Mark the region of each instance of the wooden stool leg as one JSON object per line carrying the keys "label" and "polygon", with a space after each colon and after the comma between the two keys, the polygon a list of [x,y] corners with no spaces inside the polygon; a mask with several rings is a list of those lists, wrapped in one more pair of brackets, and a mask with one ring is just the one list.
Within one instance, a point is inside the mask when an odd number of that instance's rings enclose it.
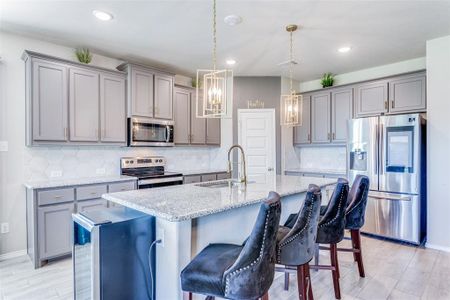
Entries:
{"label": "wooden stool leg", "polygon": [[290,277],[288,272],[285,272],[284,275],[284,290],[287,290],[285,291],[289,290],[289,277]]}
{"label": "wooden stool leg", "polygon": [[365,277],[365,273],[363,263],[362,253],[361,244],[360,231],[358,230],[351,230],[351,233],[352,241],[354,241],[354,245],[353,248],[358,251],[353,253],[356,258],[356,261],[358,265],[358,269],[359,271],[360,277]]}
{"label": "wooden stool leg", "polygon": [[332,273],[335,296],[336,299],[341,299],[340,289],[339,280],[338,261],[337,250],[337,245],[335,244],[331,244],[330,247],[330,252],[331,264],[333,268]]}
{"label": "wooden stool leg", "polygon": [[308,300],[312,300],[314,299],[313,295],[312,286],[312,282],[310,272],[310,268],[308,262],[305,266],[307,281],[307,288]]}
{"label": "wooden stool leg", "polygon": [[262,297],[261,300],[269,300],[269,296],[267,291]]}
{"label": "wooden stool leg", "polygon": [[299,265],[301,266],[297,266],[297,275],[298,287],[299,299],[302,300],[306,300],[307,294],[307,289],[306,274],[304,265]]}

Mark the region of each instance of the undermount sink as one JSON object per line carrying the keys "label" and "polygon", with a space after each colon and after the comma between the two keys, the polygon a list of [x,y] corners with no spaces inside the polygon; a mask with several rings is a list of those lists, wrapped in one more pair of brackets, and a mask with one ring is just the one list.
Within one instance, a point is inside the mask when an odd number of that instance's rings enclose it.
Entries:
{"label": "undermount sink", "polygon": [[[238,185],[244,184],[236,180],[219,180],[217,181],[213,181],[195,184],[195,186],[201,187],[212,188],[219,188]],[[247,182],[247,184],[249,183],[253,183],[251,182]]]}

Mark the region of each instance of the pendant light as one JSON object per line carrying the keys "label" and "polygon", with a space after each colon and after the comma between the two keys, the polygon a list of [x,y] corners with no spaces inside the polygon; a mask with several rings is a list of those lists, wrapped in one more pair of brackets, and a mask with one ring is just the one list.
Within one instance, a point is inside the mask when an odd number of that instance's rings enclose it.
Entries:
{"label": "pendant light", "polygon": [[282,126],[302,126],[302,115],[303,99],[302,95],[298,95],[293,88],[292,67],[294,63],[293,56],[293,33],[298,29],[298,25],[289,25],[285,28],[290,35],[290,58],[289,63],[290,85],[290,90],[289,94],[281,95],[280,104],[280,120]]}
{"label": "pendant light", "polygon": [[212,56],[213,68],[209,70],[201,69],[197,70],[196,87],[196,114],[198,118],[221,118],[225,117],[232,118],[233,78],[233,73],[231,70],[223,69],[217,69],[216,46],[216,0],[213,0],[213,45]]}

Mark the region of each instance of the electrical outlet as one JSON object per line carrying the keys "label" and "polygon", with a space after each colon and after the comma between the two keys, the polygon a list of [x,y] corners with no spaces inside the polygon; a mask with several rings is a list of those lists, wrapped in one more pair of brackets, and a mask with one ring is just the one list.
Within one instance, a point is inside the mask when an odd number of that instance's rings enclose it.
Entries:
{"label": "electrical outlet", "polygon": [[7,152],[8,150],[8,141],[0,141],[0,152]]}
{"label": "electrical outlet", "polygon": [[158,228],[156,232],[156,240],[160,239],[162,241],[156,245],[161,245],[159,246],[164,247],[164,241],[165,243],[164,236],[164,230],[160,228]]}
{"label": "electrical outlet", "polygon": [[106,169],[104,168],[97,168],[96,170],[96,174],[99,175],[105,175],[106,173]]}
{"label": "electrical outlet", "polygon": [[51,171],[50,176],[52,178],[58,177],[62,177],[62,171],[58,170],[53,170],[55,171]]}
{"label": "electrical outlet", "polygon": [[0,233],[3,234],[9,233],[9,223],[1,223],[0,228]]}

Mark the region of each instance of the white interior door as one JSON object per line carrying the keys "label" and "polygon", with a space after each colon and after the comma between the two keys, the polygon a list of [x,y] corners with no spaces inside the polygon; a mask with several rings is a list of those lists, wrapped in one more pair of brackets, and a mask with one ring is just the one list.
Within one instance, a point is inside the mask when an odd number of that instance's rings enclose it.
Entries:
{"label": "white interior door", "polygon": [[276,156],[275,116],[275,109],[238,109],[238,143],[243,147],[246,157],[248,180],[260,183],[264,183],[268,182],[268,175],[275,175]]}

